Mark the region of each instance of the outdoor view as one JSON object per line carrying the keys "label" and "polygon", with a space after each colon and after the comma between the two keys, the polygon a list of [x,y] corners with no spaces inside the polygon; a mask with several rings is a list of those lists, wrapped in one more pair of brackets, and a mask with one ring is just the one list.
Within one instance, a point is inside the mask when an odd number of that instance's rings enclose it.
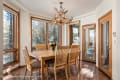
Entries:
{"label": "outdoor view", "polygon": [[79,29],[78,31],[79,28],[77,24],[73,24],[73,32],[72,30],[73,34],[73,43],[78,43],[79,41],[79,31],[78,33]]}
{"label": "outdoor view", "polygon": [[33,48],[36,44],[45,43],[46,43],[46,23],[42,21],[34,20],[32,20],[32,46]]}
{"label": "outdoor view", "polygon": [[50,24],[49,22],[48,29],[48,41],[49,43],[54,42],[58,42],[58,26],[53,24]]}

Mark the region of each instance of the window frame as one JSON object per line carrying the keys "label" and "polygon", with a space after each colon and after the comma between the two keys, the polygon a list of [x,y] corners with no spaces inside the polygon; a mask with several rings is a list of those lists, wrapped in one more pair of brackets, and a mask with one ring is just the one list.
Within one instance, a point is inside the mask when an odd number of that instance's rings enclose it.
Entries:
{"label": "window frame", "polygon": [[[30,23],[31,27],[30,29],[31,35],[31,51],[35,50],[34,49],[32,46],[32,20],[45,21],[46,23],[46,37],[45,35],[46,39],[46,43],[45,43],[47,50],[48,48],[48,24],[51,23],[52,23],[50,19],[47,19],[36,17],[31,16],[30,19],[31,25]],[[60,25],[58,25],[58,45],[62,45],[62,26]]]}
{"label": "window frame", "polygon": [[19,11],[17,11],[9,6],[5,4],[3,4],[3,10],[7,11],[14,15],[13,18],[13,46],[15,46],[11,49],[6,49],[2,50],[5,52],[2,54],[8,54],[12,52],[13,52],[14,55],[15,53],[14,57],[14,61],[13,62],[9,62],[9,63],[3,65],[5,70],[6,68],[10,67],[8,66],[14,65],[20,62],[19,58],[20,59],[19,53],[20,51],[20,44],[19,46],[20,42],[20,31],[19,24],[20,26],[19,20],[20,22],[19,18],[20,20],[19,15],[20,17]]}

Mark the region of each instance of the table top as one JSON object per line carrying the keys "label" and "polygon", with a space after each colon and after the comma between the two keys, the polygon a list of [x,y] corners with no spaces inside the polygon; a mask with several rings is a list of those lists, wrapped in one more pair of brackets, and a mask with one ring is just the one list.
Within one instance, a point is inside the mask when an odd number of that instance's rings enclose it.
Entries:
{"label": "table top", "polygon": [[38,51],[34,51],[30,53],[30,55],[36,58],[40,59],[44,57],[45,58],[54,57],[55,55],[55,53],[51,50],[36,50]]}

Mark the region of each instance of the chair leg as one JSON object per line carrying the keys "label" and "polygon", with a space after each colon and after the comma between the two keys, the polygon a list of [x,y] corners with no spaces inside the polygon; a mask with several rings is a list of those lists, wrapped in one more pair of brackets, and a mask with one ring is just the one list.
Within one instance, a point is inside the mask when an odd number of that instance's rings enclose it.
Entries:
{"label": "chair leg", "polygon": [[67,65],[65,69],[66,79],[68,80],[68,76],[67,67]]}
{"label": "chair leg", "polygon": [[47,74],[46,77],[47,75],[47,80],[48,80],[48,66],[46,69]]}
{"label": "chair leg", "polygon": [[54,74],[55,80],[57,80],[56,71],[55,67],[54,69]]}
{"label": "chair leg", "polygon": [[26,66],[25,71],[24,80],[25,80],[25,77],[27,72],[27,68]]}
{"label": "chair leg", "polygon": [[30,80],[32,80],[32,70],[30,73]]}
{"label": "chair leg", "polygon": [[70,65],[68,65],[68,74],[70,77]]}
{"label": "chair leg", "polygon": [[38,78],[40,79],[40,71],[42,70],[39,70],[39,74]]}

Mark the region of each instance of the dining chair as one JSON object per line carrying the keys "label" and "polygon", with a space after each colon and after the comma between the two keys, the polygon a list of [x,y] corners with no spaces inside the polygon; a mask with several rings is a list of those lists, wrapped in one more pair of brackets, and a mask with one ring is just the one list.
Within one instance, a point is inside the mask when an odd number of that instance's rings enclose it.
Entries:
{"label": "dining chair", "polygon": [[[32,80],[32,75],[34,71],[39,71],[39,75],[40,75],[41,65],[40,66],[40,61],[36,59],[37,60],[33,60],[30,56],[27,50],[27,48],[26,46],[23,50],[24,56],[26,67],[25,71],[24,80],[25,80],[25,77],[28,70],[30,73],[30,80]],[[46,64],[45,66],[44,66],[48,74],[48,69],[47,65]],[[47,76],[47,80],[48,80],[48,75]]]}
{"label": "dining chair", "polygon": [[68,80],[67,67],[67,57],[68,53],[67,55],[63,50],[62,47],[59,46],[58,48],[56,45],[55,52],[55,59],[53,67],[54,71],[54,74],[55,80],[57,80],[56,70],[57,71],[59,69],[65,69],[66,80],[67,79]]}
{"label": "dining chair", "polygon": [[36,50],[45,50],[46,48],[46,44],[36,44],[35,47]]}
{"label": "dining chair", "polygon": [[80,46],[78,45],[71,45],[71,46],[68,56],[68,72],[70,75],[70,66],[73,64],[77,65],[76,66],[76,68],[78,64],[77,63],[78,58],[80,53]]}

